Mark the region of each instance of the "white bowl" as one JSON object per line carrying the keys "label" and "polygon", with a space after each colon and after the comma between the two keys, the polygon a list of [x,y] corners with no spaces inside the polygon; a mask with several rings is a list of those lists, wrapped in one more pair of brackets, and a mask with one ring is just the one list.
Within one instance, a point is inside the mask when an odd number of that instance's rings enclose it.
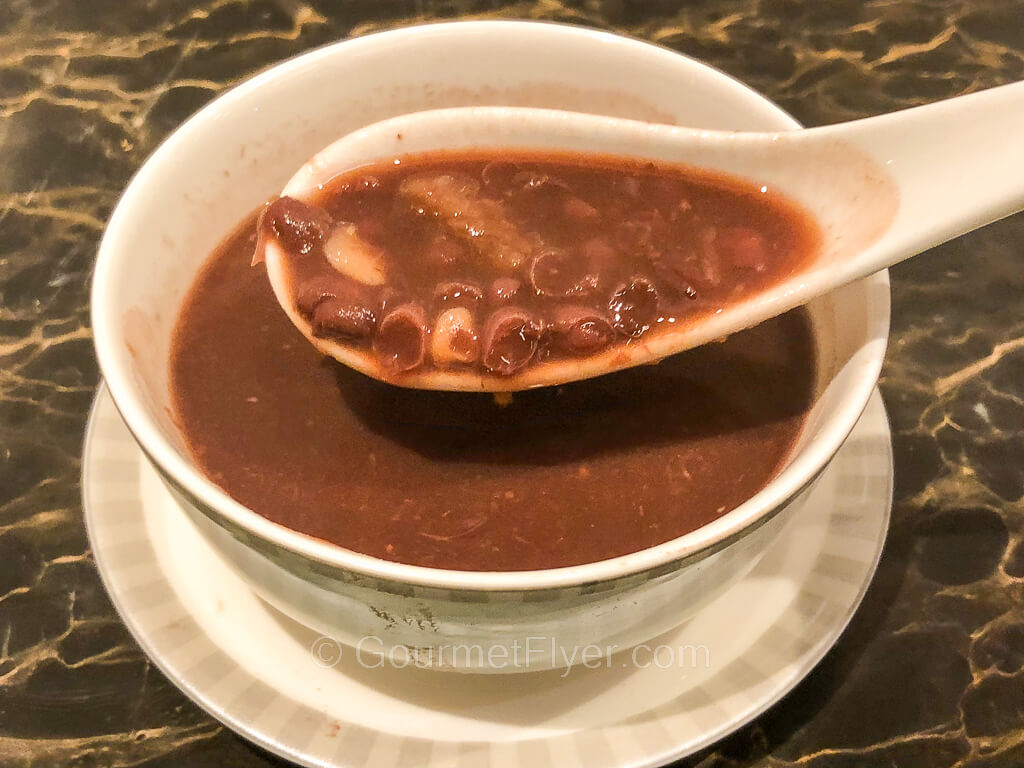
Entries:
{"label": "white bowl", "polygon": [[888,277],[881,273],[814,302],[809,306],[819,354],[817,398],[792,460],[763,491],[713,523],[656,547],[601,562],[543,571],[461,572],[397,564],[362,555],[287,529],[243,507],[205,477],[191,460],[173,418],[167,386],[169,344],[182,298],[209,253],[240,219],[278,192],[303,161],[345,132],[394,115],[434,107],[491,104],[552,107],[713,128],[763,130],[798,128],[790,117],[762,97],[714,69],[662,48],[598,31],[529,22],[459,22],[401,29],[334,44],[280,64],[221,96],[186,122],[152,155],[128,187],[113,214],[100,247],[92,294],[92,319],[98,358],[109,389],[129,428],[198,528],[262,598],[292,618],[340,641],[382,653],[414,657],[421,666],[489,672],[523,671],[563,666],[586,645],[609,651],[641,643],[680,623],[748,571],[764,553],[855,424],[877,381],[889,329]]}

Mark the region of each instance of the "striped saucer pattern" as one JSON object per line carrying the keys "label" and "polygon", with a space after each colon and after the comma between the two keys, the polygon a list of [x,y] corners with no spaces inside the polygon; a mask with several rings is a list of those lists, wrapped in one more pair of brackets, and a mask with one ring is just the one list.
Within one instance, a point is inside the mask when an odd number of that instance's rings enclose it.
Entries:
{"label": "striped saucer pattern", "polygon": [[422,766],[631,767],[662,765],[706,746],[765,711],[803,678],[836,640],[858,606],[875,570],[888,527],[892,488],[891,442],[881,398],[876,392],[856,428],[773,549],[746,578],[689,622],[652,642],[642,655],[626,649],[595,668],[515,675],[463,675],[376,664],[346,648],[334,647],[337,659],[310,651],[326,641],[261,602],[206,542],[175,505],[122,422],[106,390],[100,388],[90,421],[83,460],[83,503],[94,556],[112,600],[142,648],[171,680],[215,718],[264,748],[305,766]]}

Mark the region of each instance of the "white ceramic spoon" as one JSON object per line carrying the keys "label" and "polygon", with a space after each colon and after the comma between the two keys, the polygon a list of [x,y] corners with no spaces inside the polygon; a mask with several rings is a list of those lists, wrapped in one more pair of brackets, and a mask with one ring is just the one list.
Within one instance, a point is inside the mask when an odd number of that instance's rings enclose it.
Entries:
{"label": "white ceramic spoon", "polygon": [[603,153],[718,170],[762,184],[799,202],[819,222],[823,236],[820,251],[804,270],[765,291],[732,304],[721,310],[610,348],[592,357],[538,362],[511,376],[486,375],[476,371],[437,370],[411,371],[396,378],[387,376],[373,355],[314,335],[310,325],[294,308],[284,275],[282,252],[271,242],[265,254],[271,285],[291,320],[319,350],[366,374],[410,387],[444,390],[510,391],[569,382],[657,360],[755,325],[847,283],[887,267],[938,244],[1024,208],[1024,83],[1017,83],[917,108],[838,125],[776,133],[742,133],[701,130],[561,111],[508,107],[477,107],[436,110],[405,115],[377,123],[345,136],[319,153],[291,179],[281,194],[306,200],[323,184],[342,172],[373,162],[410,153],[467,148],[527,148]]}

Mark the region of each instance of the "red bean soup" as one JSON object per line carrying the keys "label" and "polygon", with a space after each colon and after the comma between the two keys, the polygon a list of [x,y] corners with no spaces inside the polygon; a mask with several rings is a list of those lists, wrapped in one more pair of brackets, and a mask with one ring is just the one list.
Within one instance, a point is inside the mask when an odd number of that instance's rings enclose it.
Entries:
{"label": "red bean soup", "polygon": [[[241,224],[213,253],[183,303],[171,352],[171,391],[176,415],[194,459],[207,475],[238,501],[274,522],[352,550],[396,562],[464,570],[524,570],[576,565],[634,552],[681,536],[723,515],[762,489],[787,461],[813,401],[816,355],[808,318],[802,309],[661,362],[567,385],[499,395],[406,389],[400,386],[408,371],[467,370],[503,378],[536,365],[599,354],[640,340],[775,284],[812,259],[820,239],[816,224],[793,203],[757,184],[691,169],[564,154],[502,152],[499,159],[472,152],[403,157],[341,175],[309,202],[280,197]],[[275,299],[262,264],[262,250],[271,239],[283,250],[293,305],[317,335],[375,356],[390,383],[379,382],[325,357],[294,327]]]}

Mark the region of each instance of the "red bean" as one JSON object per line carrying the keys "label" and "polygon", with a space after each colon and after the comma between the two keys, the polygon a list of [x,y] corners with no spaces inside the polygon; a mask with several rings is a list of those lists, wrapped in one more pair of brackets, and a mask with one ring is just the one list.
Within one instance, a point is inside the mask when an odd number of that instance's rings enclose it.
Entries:
{"label": "red bean", "polygon": [[336,297],[336,292],[331,290],[326,281],[318,277],[307,281],[300,285],[296,299],[297,308],[301,314],[307,317],[311,316],[316,307],[327,299]]}
{"label": "red bean", "polygon": [[398,307],[385,316],[381,322],[373,345],[382,366],[390,372],[405,372],[417,367],[424,361],[428,331],[426,314],[420,304],[408,303]]}
{"label": "red bean", "polygon": [[596,289],[598,284],[598,274],[592,271],[587,261],[578,252],[572,253],[554,249],[548,249],[534,256],[530,263],[529,272],[530,284],[537,295],[547,297],[568,297],[585,295]]}
{"label": "red bean", "polygon": [[523,309],[515,307],[506,307],[496,311],[486,323],[483,333],[483,365],[488,371],[500,375],[509,375],[526,366],[535,355],[542,332],[542,327],[539,321]]}
{"label": "red bean", "polygon": [[556,308],[553,312],[550,327],[552,343],[559,350],[576,355],[587,355],[595,353],[607,346],[614,335],[611,325],[601,312],[589,307],[572,305],[564,305]]}
{"label": "red bean", "polygon": [[313,334],[318,337],[335,337],[354,340],[367,338],[371,336],[376,326],[376,314],[370,305],[359,302],[347,301],[341,298],[329,297],[317,305],[312,315]]}
{"label": "red bean", "polygon": [[261,231],[269,230],[288,253],[304,255],[310,253],[319,243],[330,229],[331,223],[330,217],[324,210],[288,196],[279,198],[265,208],[260,218],[258,226]]}
{"label": "red bean", "polygon": [[521,281],[515,278],[507,277],[499,277],[492,281],[488,293],[488,298],[491,303],[502,305],[507,304],[516,298],[521,288]]}
{"label": "red bean", "polygon": [[483,291],[477,284],[467,281],[456,280],[438,283],[435,287],[433,299],[443,305],[453,307],[457,306],[472,307],[483,299]]}
{"label": "red bean", "polygon": [[701,274],[701,268],[693,255],[684,251],[677,246],[663,251],[650,254],[650,261],[655,275],[658,280],[658,287],[663,290],[666,295],[678,298],[696,299],[698,294],[697,289],[698,281],[695,276]]}
{"label": "red bean", "polygon": [[371,291],[361,284],[334,273],[327,273],[308,278],[299,287],[296,298],[298,311],[311,322],[314,335],[320,337],[333,337],[351,339],[364,339],[372,335],[377,323],[379,301],[375,300]]}
{"label": "red bean", "polygon": [[425,246],[422,258],[428,263],[440,268],[450,268],[464,265],[470,261],[470,250],[468,246],[451,234],[443,230],[438,230]]}
{"label": "red bean", "polygon": [[639,337],[655,323],[658,313],[658,292],[650,281],[641,277],[634,277],[626,284],[621,285],[614,293],[609,303],[613,327],[622,334],[631,337]]}

